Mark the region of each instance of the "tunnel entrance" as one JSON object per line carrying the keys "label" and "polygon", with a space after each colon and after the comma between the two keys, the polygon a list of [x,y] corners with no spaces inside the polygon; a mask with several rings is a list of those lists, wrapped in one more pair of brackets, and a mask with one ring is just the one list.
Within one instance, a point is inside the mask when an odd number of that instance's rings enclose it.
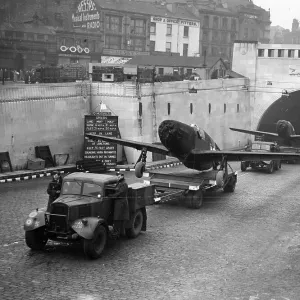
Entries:
{"label": "tunnel entrance", "polygon": [[[286,120],[290,122],[294,126],[296,134],[300,134],[300,91],[295,91],[281,97],[268,107],[269,108],[265,111],[260,120],[257,129],[259,131],[263,131],[276,133],[276,122],[279,120]],[[273,141],[269,138],[265,137],[264,140],[267,141]],[[254,138],[257,140],[258,138]]]}

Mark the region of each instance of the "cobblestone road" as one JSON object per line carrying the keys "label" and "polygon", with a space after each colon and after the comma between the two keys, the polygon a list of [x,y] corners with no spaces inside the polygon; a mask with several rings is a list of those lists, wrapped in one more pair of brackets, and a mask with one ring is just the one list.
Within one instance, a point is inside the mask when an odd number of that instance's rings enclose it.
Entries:
{"label": "cobblestone road", "polygon": [[[29,181],[0,184],[1,229],[0,244],[0,299],[73,299],[77,300],[116,299],[158,299],[243,300],[269,300],[300,300],[300,165],[285,165],[281,170],[271,175],[261,172],[248,171],[239,175],[236,191],[232,194],[225,194],[221,192],[206,198],[201,210],[193,210],[180,206],[175,202],[152,206],[148,210],[148,230],[133,240],[110,241],[102,257],[94,262],[86,259],[80,247],[48,243],[45,251],[33,252],[26,247],[24,239],[23,223],[30,210],[43,206],[47,202],[46,188],[50,178],[37,179]],[[135,181],[132,173],[126,173],[129,182]]]}

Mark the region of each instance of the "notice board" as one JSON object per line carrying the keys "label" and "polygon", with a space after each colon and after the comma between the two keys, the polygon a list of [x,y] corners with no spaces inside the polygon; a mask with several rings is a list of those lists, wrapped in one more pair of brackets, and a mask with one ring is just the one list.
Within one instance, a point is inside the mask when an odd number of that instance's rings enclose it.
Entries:
{"label": "notice board", "polygon": [[118,137],[118,116],[113,116],[108,112],[99,113],[95,113],[92,115],[85,115],[84,146],[84,159],[95,159],[95,161],[102,161],[103,164],[108,167],[115,167],[117,163],[117,145],[101,140],[92,140],[87,137],[86,134],[91,134],[102,135],[112,137]]}

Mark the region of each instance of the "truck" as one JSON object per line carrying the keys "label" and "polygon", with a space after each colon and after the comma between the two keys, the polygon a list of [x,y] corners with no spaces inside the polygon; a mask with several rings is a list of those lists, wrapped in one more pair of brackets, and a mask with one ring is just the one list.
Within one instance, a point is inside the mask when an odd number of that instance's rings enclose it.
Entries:
{"label": "truck", "polygon": [[233,171],[230,165],[226,163],[224,169],[214,169],[204,172],[188,169],[180,171],[172,171],[169,173],[162,173],[155,171],[148,173],[148,179],[144,180],[145,184],[154,186],[155,188],[154,200],[156,204],[166,202],[176,198],[179,199],[181,204],[193,209],[199,209],[202,205],[205,193],[219,190],[223,190],[225,193],[234,192],[237,181],[237,172]]}
{"label": "truck", "polygon": [[[46,207],[42,208],[38,208],[30,213],[24,224],[25,236],[26,245],[33,250],[41,250],[45,247],[48,240],[68,242],[82,242],[84,253],[91,259],[96,259],[100,257],[109,238],[110,228],[113,224],[114,200],[111,196],[115,192],[118,181],[118,177],[114,175],[74,172],[64,177],[60,196],[51,204],[48,212]],[[141,231],[146,231],[147,221],[147,217],[146,206],[154,204],[154,187],[140,183],[135,183],[128,186],[128,201],[130,218],[124,225],[126,236],[129,238],[135,238],[139,235]]]}
{"label": "truck", "polygon": [[[274,172],[275,170],[279,170],[281,167],[281,160],[268,160],[264,161],[241,161],[241,170],[242,172],[246,171],[248,167],[250,167],[254,170],[262,169],[267,171],[270,174]],[[280,148],[278,144],[275,142],[253,141],[251,145],[246,146],[245,149],[246,151],[255,152],[280,152]]]}

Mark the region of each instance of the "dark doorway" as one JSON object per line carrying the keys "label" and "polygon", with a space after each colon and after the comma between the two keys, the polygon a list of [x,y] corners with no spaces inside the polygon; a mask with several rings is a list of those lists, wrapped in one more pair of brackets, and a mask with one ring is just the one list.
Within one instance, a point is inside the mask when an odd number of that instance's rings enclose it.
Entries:
{"label": "dark doorway", "polygon": [[[292,123],[295,129],[296,134],[300,134],[300,91],[296,91],[286,95],[282,96],[272,104],[269,107],[264,113],[261,118],[257,128],[258,131],[263,131],[276,133],[276,122],[279,120],[286,120]],[[265,138],[266,142],[269,139]]]}
{"label": "dark doorway", "polygon": [[23,54],[19,53],[17,53],[15,59],[15,69],[18,70],[24,69],[24,59]]}

